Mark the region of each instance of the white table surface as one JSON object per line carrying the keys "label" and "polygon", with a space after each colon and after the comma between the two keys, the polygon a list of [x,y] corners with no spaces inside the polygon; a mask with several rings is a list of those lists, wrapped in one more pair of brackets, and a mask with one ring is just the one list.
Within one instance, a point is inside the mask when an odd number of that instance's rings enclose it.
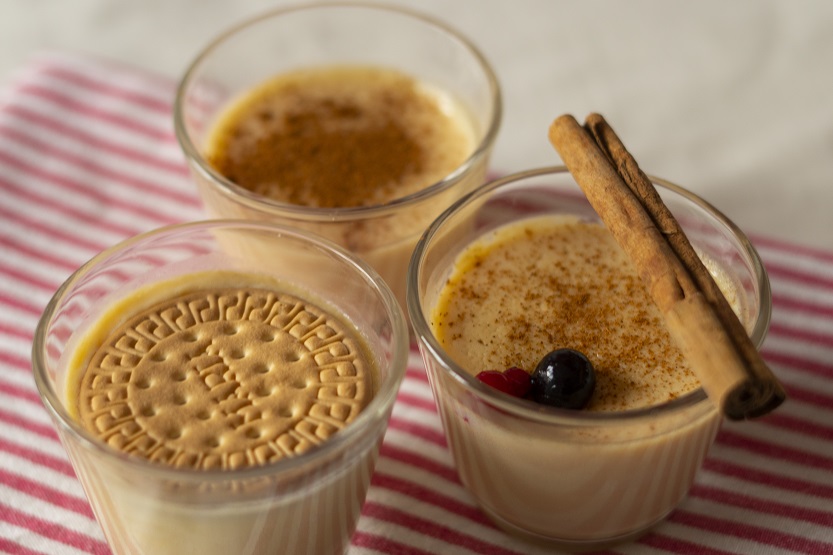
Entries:
{"label": "white table surface", "polygon": [[[568,111],[581,120],[591,110],[606,116],[648,173],[664,177],[702,195],[750,233],[830,250],[833,245],[833,2],[822,0],[712,0],[693,2],[661,0],[612,1],[496,0],[390,0],[442,18],[468,35],[492,62],[503,86],[505,113],[491,166],[502,173],[560,163],[545,135],[551,119]],[[85,52],[114,59],[177,78],[200,47],[232,22],[286,2],[214,0],[73,0],[0,0],[0,86],[25,64],[28,54],[45,49]]]}

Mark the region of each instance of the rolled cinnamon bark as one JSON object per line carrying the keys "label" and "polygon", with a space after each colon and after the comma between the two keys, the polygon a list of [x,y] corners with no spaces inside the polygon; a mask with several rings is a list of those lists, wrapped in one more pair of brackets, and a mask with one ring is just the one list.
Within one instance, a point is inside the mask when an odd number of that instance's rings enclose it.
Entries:
{"label": "rolled cinnamon bark", "polygon": [[658,192],[602,116],[591,113],[583,127],[570,115],[561,116],[552,123],[549,132],[550,140],[594,208],[633,263],[665,318],[670,332],[697,374],[706,393],[727,417],[734,420],[754,418],[771,412],[786,399],[785,391],[761,357],[744,328],[674,217],[662,201]]}

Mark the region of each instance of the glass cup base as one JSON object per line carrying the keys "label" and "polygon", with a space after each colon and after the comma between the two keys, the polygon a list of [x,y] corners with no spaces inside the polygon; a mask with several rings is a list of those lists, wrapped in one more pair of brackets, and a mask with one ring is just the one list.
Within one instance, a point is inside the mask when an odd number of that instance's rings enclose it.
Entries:
{"label": "glass cup base", "polygon": [[627,533],[606,538],[596,538],[584,540],[578,539],[562,539],[536,534],[511,523],[485,507],[479,507],[487,517],[500,529],[513,537],[517,538],[532,546],[552,550],[557,550],[572,553],[587,553],[610,549],[618,545],[634,541],[648,533],[671,513],[673,509],[666,514],[647,525]]}

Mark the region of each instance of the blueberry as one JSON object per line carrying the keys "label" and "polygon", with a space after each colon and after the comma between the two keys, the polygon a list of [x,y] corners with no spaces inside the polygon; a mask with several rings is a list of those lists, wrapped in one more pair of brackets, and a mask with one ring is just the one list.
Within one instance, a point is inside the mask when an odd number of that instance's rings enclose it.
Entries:
{"label": "blueberry", "polygon": [[546,354],[536,367],[531,376],[531,383],[530,396],[535,402],[561,408],[574,409],[580,409],[586,406],[589,401],[595,387],[595,372],[591,363],[584,354],[572,349],[559,349]]}

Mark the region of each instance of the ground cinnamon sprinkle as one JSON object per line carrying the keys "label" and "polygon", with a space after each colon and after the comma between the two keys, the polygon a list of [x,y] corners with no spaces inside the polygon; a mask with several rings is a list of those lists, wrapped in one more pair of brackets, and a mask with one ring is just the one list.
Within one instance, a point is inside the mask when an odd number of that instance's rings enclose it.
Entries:
{"label": "ground cinnamon sprinkle", "polygon": [[[404,100],[393,97],[385,98],[386,110],[381,113],[370,113],[353,103],[337,99],[307,100],[299,95],[296,109],[283,115],[280,125],[257,141],[245,157],[215,159],[218,169],[231,180],[260,194],[268,196],[270,185],[275,176],[279,176],[284,199],[294,204],[309,204],[315,198],[319,206],[326,207],[358,205],[365,198],[373,197],[381,189],[389,189],[408,173],[422,171],[424,156],[422,148],[390,113],[402,109]],[[344,148],[345,143],[352,146],[348,149]]]}
{"label": "ground cinnamon sprinkle", "polygon": [[421,90],[413,79],[398,73],[372,68],[329,68],[321,71],[306,71],[282,76],[254,91],[218,125],[207,157],[212,166],[232,181],[261,195],[292,204],[321,207],[343,207],[381,204],[413,192],[445,176],[462,163],[471,151],[471,140],[434,97]]}
{"label": "ground cinnamon sprinkle", "polygon": [[473,374],[483,370],[518,366],[531,371],[543,355],[556,348],[569,347],[585,353],[595,366],[597,374],[596,390],[588,408],[592,410],[618,410],[659,403],[697,388],[698,380],[672,341],[657,310],[628,261],[606,229],[599,225],[583,223],[571,219],[550,221],[542,218],[499,235],[492,243],[476,246],[471,261],[463,254],[442,295],[431,321],[434,332],[455,361]]}

